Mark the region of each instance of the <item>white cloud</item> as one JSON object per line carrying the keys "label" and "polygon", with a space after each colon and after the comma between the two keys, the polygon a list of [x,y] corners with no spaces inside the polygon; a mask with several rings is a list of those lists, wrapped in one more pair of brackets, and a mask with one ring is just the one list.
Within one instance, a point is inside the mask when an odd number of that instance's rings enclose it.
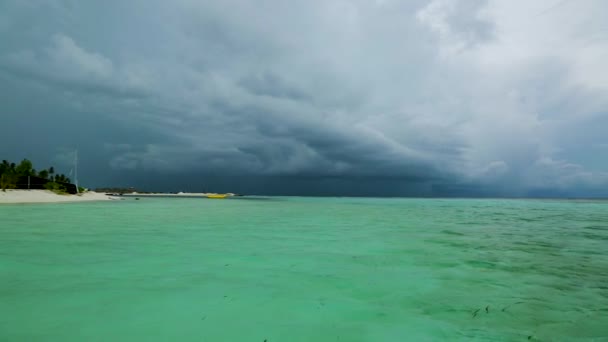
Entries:
{"label": "white cloud", "polygon": [[105,57],[97,53],[86,51],[77,45],[70,37],[60,34],[56,34],[51,38],[52,45],[47,51],[49,61],[55,72],[65,74],[71,74],[75,77],[90,77],[98,79],[107,79],[112,77],[114,70],[112,61]]}
{"label": "white cloud", "polygon": [[556,160],[546,157],[538,160],[534,163],[531,171],[527,176],[527,186],[531,188],[560,189],[558,190],[579,189],[583,190],[596,188],[608,185],[608,172],[590,172],[580,165],[563,160]]}

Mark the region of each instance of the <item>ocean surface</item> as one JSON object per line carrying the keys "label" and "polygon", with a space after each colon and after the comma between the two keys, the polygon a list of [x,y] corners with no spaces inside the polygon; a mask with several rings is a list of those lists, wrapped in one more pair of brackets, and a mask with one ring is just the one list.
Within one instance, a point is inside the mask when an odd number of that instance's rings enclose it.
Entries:
{"label": "ocean surface", "polygon": [[14,205],[0,205],[0,341],[477,341],[608,341],[608,201],[555,200],[290,198],[209,200],[205,199],[147,199],[89,203]]}

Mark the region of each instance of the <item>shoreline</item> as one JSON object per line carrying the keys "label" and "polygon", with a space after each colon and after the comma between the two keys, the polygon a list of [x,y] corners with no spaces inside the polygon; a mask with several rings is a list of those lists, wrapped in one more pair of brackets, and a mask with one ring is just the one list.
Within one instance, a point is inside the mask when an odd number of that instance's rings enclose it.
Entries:
{"label": "shoreline", "polygon": [[0,191],[0,205],[5,204],[25,204],[48,203],[63,203],[78,202],[101,201],[110,200],[110,197],[102,193],[98,193],[91,191],[77,195],[62,195],[56,194],[48,190],[34,190],[12,189],[7,189],[6,192]]}
{"label": "shoreline", "polygon": [[215,193],[191,193],[187,192],[173,193],[139,193],[135,192],[133,193],[124,193],[120,195],[114,196],[112,197],[138,198],[136,197],[143,198],[155,198],[153,197],[160,198],[205,198],[210,195],[212,195]]}

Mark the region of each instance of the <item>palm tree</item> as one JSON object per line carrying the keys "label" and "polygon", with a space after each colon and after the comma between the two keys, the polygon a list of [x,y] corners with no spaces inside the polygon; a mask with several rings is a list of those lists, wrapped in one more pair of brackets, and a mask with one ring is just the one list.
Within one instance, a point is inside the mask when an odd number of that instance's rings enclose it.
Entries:
{"label": "palm tree", "polygon": [[44,170],[45,169],[41,170],[38,174],[38,177],[45,179],[48,179],[49,174],[48,170]]}
{"label": "palm tree", "polygon": [[63,174],[60,174],[55,176],[55,182],[62,183],[71,183],[71,180]]}
{"label": "palm tree", "polygon": [[1,174],[8,171],[10,167],[9,161],[5,160],[4,159],[0,165],[0,174]]}
{"label": "palm tree", "polygon": [[20,164],[16,166],[16,171],[19,176],[27,176],[31,175],[33,165],[32,164],[28,159],[23,159],[20,163]]}

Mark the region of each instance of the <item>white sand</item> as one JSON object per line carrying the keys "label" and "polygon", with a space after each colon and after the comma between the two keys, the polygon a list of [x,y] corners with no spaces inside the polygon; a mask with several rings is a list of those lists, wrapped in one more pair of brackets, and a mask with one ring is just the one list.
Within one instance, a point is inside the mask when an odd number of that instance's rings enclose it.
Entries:
{"label": "white sand", "polygon": [[91,201],[110,200],[109,196],[102,193],[91,192],[87,192],[83,194],[75,195],[59,195],[47,190],[7,190],[4,192],[0,190],[0,204],[19,203],[47,203],[70,202]]}

